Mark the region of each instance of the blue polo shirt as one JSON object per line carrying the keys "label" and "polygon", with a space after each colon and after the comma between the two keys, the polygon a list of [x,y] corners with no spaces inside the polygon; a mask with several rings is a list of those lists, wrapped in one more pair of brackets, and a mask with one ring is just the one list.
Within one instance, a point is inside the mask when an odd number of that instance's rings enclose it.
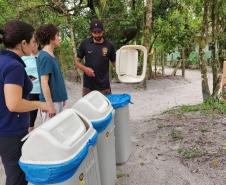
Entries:
{"label": "blue polo shirt", "polygon": [[[41,50],[38,57],[37,62],[37,66],[39,77],[46,75],[49,75],[49,79],[48,84],[49,86],[52,99],[53,102],[62,102],[68,99],[65,85],[63,76],[60,65],[57,59],[58,58],[53,57],[47,52],[43,50]],[[41,88],[40,101],[45,101],[45,98],[42,90]]]}
{"label": "blue polo shirt", "polygon": [[4,85],[7,84],[14,84],[18,85],[22,87],[22,96],[24,99],[28,99],[29,94],[32,88],[32,83],[26,73],[25,69],[25,65],[22,59],[17,55],[13,52],[7,50],[4,50],[0,51],[0,136],[26,136],[29,125],[29,113],[27,112],[24,113],[12,112],[9,111],[6,105],[4,91]]}

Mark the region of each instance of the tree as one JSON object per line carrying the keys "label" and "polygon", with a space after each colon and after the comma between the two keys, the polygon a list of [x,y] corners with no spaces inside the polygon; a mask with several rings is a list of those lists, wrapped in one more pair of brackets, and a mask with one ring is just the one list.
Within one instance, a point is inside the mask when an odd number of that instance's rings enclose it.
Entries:
{"label": "tree", "polygon": [[[222,64],[221,66],[220,64],[219,59],[217,52],[217,45],[220,45],[221,40],[224,40],[224,36],[225,23],[223,11],[224,4],[222,0],[204,0],[204,8],[202,24],[201,32],[201,36],[199,42],[199,59],[201,67],[202,83],[202,88],[203,100],[204,102],[209,100],[210,99],[217,100],[220,88],[222,75],[221,77]],[[212,42],[210,46],[210,47],[212,51],[212,57],[211,64],[213,76],[213,88],[212,93],[210,93],[209,84],[208,86],[207,68],[207,64],[204,58],[204,53],[203,49],[207,42],[208,37],[212,37]],[[220,46],[218,50],[221,50]]]}
{"label": "tree", "polygon": [[218,5],[219,7],[219,0],[211,0],[211,19],[212,25],[211,23],[212,33],[212,42],[211,46],[212,52],[212,59],[211,63],[213,76],[213,91],[212,95],[213,99],[216,99],[218,97],[218,93],[220,89],[221,81],[222,76],[221,76],[220,72],[220,68],[219,59],[217,59],[216,47],[217,43],[216,32],[217,34],[217,20],[219,20]]}
{"label": "tree", "polygon": [[[147,0],[146,3],[146,15],[144,31],[144,45],[146,48],[148,52],[148,63],[151,63],[152,61],[151,53],[150,49],[151,45],[151,32],[152,26],[151,28],[152,22],[152,0]],[[144,89],[147,89],[147,73],[143,83]],[[153,69],[148,69],[151,70]]]}
{"label": "tree", "polygon": [[207,64],[204,58],[204,46],[205,46],[207,42],[208,26],[208,16],[209,0],[204,0],[204,10],[202,24],[201,36],[199,42],[199,57],[202,81],[202,90],[203,100],[204,102],[209,100],[210,98],[210,92],[208,83],[207,68]]}

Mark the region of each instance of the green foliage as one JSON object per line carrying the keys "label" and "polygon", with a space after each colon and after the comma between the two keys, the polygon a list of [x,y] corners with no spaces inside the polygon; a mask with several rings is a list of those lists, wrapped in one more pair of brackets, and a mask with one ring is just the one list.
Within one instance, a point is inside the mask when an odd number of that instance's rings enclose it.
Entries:
{"label": "green foliage", "polygon": [[194,65],[194,64],[198,64],[198,56],[197,52],[193,51],[192,51],[189,56],[187,64]]}
{"label": "green foliage", "polygon": [[14,12],[16,8],[16,6],[4,0],[0,0],[0,10],[1,14],[0,19],[0,27],[5,24],[8,20],[15,18],[15,12]]}
{"label": "green foliage", "polygon": [[170,135],[173,140],[173,141],[182,140],[184,138],[181,131],[177,130],[176,130],[174,127],[171,131]]}
{"label": "green foliage", "polygon": [[185,105],[174,108],[167,111],[166,112],[182,112],[180,113],[195,112],[200,111],[206,113],[213,113],[226,114],[226,103],[222,101],[218,101],[211,100],[207,101],[207,102],[195,105]]}
{"label": "green foliage", "polygon": [[129,174],[125,173],[118,173],[117,175],[117,179],[124,177],[129,177]]}
{"label": "green foliage", "polygon": [[206,152],[205,152],[201,150],[196,147],[193,147],[189,148],[183,148],[178,150],[178,154],[179,153],[181,158],[187,160],[193,159],[199,157],[203,156],[203,154],[204,156]]}
{"label": "green foliage", "polygon": [[[145,37],[144,33],[145,13],[145,1],[143,0],[130,1],[118,0],[96,0],[86,1],[64,0],[56,1],[62,5],[61,7],[54,5],[52,0],[0,0],[0,10],[1,14],[0,19],[0,27],[9,20],[17,18],[30,23],[36,28],[47,23],[53,23],[59,26],[61,32],[63,44],[61,45],[62,53],[66,53],[64,61],[69,68],[73,67],[72,57],[72,42],[74,42],[77,47],[81,42],[82,40],[90,35],[89,24],[92,19],[98,17],[104,22],[105,30],[105,36],[114,43],[117,49],[126,44],[142,44]],[[203,8],[203,1],[191,0],[183,0],[179,1],[171,0],[162,0],[160,1],[153,1],[153,14],[151,36],[150,40],[154,47],[166,53],[170,53],[174,50],[188,47],[192,45],[196,42],[196,36],[200,33],[202,20]],[[215,34],[218,41],[223,46],[226,40],[226,35],[224,31],[222,31],[225,21],[225,14],[224,10],[225,4],[225,0],[219,0],[217,9],[219,14],[219,31]],[[70,40],[70,28],[71,24],[74,29],[74,35],[75,41]],[[189,59],[189,63],[193,64],[197,62],[196,56]],[[67,17],[69,15],[72,21],[69,23]],[[66,11],[62,11],[62,7],[67,9]]]}
{"label": "green foliage", "polygon": [[61,44],[61,46],[60,47],[56,49],[56,54],[60,60],[60,64],[61,62],[63,69],[64,67],[64,70],[70,69],[74,69],[73,52],[71,44],[71,42],[64,40]]}
{"label": "green foliage", "polygon": [[136,36],[140,34],[142,34],[143,28],[144,7],[144,3],[140,0],[136,2],[136,9],[134,9],[130,8],[124,1],[117,0],[119,1],[112,1],[108,3],[105,7],[105,10],[102,15],[101,18],[104,22],[105,26],[105,32],[106,37],[110,39],[116,46],[118,48],[134,40],[135,40]]}

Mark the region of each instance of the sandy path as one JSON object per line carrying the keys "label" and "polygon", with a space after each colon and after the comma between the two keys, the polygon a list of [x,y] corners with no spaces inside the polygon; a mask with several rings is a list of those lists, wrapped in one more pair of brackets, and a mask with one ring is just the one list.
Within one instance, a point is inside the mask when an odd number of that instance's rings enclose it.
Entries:
{"label": "sandy path", "polygon": [[[151,128],[146,120],[150,119],[153,115],[158,114],[171,107],[184,104],[195,104],[202,101],[201,86],[201,76],[199,71],[186,70],[186,80],[180,78],[182,77],[177,77],[173,80],[170,78],[166,79],[150,80],[148,83],[148,89],[145,91],[136,85],[129,85],[114,83],[112,86],[113,93],[129,93],[132,97],[133,104],[130,105],[130,109],[132,140],[134,148],[133,147],[133,152],[128,162],[124,165],[117,167],[118,173],[124,173],[129,174],[129,177],[123,177],[118,180],[117,185],[168,185],[207,185],[212,184],[207,177],[192,174],[177,160],[156,159],[156,155],[159,151],[157,144],[153,139],[155,134],[156,133],[151,133]],[[68,108],[81,97],[81,86],[70,82],[67,82],[67,87],[70,99],[67,106]],[[152,141],[142,140],[141,134],[142,135],[143,131],[149,129],[152,136]],[[4,185],[5,178],[2,166],[0,166],[0,185]],[[140,165],[140,160],[142,157],[146,159],[145,165]],[[145,146],[142,150],[134,146],[141,144]],[[170,75],[171,69],[167,69],[165,73]]]}

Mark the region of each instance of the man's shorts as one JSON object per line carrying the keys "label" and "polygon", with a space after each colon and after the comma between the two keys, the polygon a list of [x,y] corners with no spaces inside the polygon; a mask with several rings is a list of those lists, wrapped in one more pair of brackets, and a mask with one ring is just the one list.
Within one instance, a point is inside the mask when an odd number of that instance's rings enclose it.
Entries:
{"label": "man's shorts", "polygon": [[[83,96],[84,96],[92,91],[94,91],[86,87],[83,87],[82,97]],[[107,88],[109,89],[99,90],[98,91],[105,95],[111,94],[111,88]]]}

